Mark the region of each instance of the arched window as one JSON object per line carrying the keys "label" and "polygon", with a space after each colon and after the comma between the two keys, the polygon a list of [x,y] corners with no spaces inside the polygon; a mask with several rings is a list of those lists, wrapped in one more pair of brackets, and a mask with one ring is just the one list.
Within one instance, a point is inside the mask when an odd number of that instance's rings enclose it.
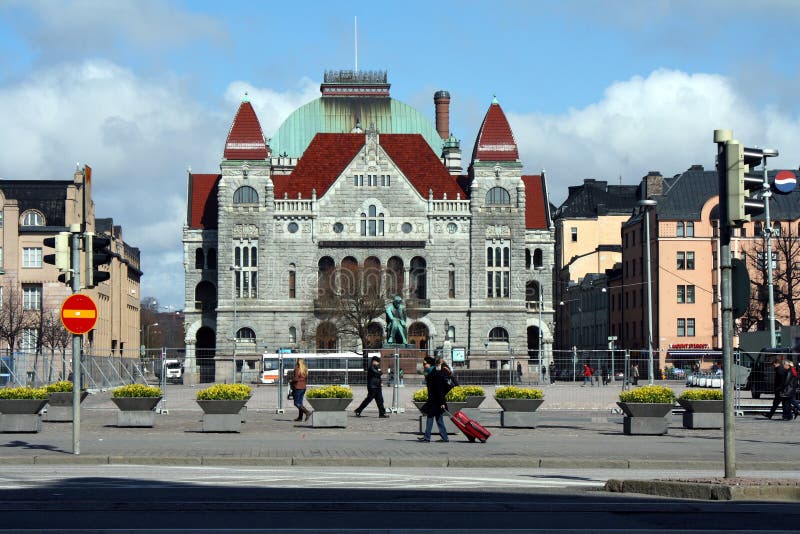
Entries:
{"label": "arched window", "polygon": [[693,221],[688,221],[686,224],[686,237],[694,237],[694,225]]}
{"label": "arched window", "polygon": [[202,281],[195,287],[195,310],[199,310],[205,312],[213,311],[216,307],[217,301],[216,287],[208,281]]}
{"label": "arched window", "polygon": [[24,212],[22,218],[22,226],[44,226],[45,224],[44,216],[40,212],[33,210],[29,210]]}
{"label": "arched window", "polygon": [[376,205],[370,205],[366,212],[361,212],[361,236],[384,236],[384,214],[378,211]]}
{"label": "arched window", "polygon": [[318,263],[318,298],[327,298],[331,297],[333,293],[332,280],[335,269],[335,262],[330,256],[323,256]]}
{"label": "arched window", "polygon": [[489,342],[508,342],[509,340],[508,332],[504,328],[500,327],[495,327],[490,331],[489,336]]}
{"label": "arched window", "polygon": [[381,294],[381,281],[383,275],[381,269],[381,265],[380,260],[376,257],[372,256],[364,259],[364,265],[363,278],[360,282],[368,295],[377,296]]}
{"label": "arched window", "polygon": [[289,291],[289,298],[296,299],[296,269],[295,264],[291,263],[289,267],[288,279]]}
{"label": "arched window", "polygon": [[289,329],[289,343],[291,344],[295,344],[296,342],[296,329],[293,325]]}
{"label": "arched window", "polygon": [[233,204],[253,204],[258,203],[258,194],[255,189],[249,186],[242,186],[235,191],[233,199]]}
{"label": "arched window", "polygon": [[456,281],[455,264],[451,263],[448,270],[448,298],[455,298],[455,294],[456,290],[455,289]]}
{"label": "arched window", "polygon": [[426,278],[426,262],[424,258],[418,256],[411,259],[410,282],[412,296],[418,299],[427,299]]}
{"label": "arched window", "polygon": [[486,205],[509,205],[511,202],[510,195],[507,190],[501,187],[493,187],[487,192],[486,199]]}
{"label": "arched window", "polygon": [[205,261],[204,252],[202,248],[198,248],[196,249],[195,260],[195,268],[198,269],[203,269]]}
{"label": "arched window", "polygon": [[448,337],[451,342],[455,342],[456,340],[456,331],[455,326],[450,326],[448,330]]}
{"label": "arched window", "polygon": [[243,327],[238,330],[236,336],[236,340],[243,340],[254,341],[256,336],[254,331],[248,327]]}
{"label": "arched window", "polygon": [[534,252],[533,259],[533,264],[535,268],[539,268],[542,267],[543,263],[543,252],[541,249],[537,248]]}
{"label": "arched window", "polygon": [[207,268],[211,270],[217,270],[217,252],[215,248],[209,248],[207,255]]}
{"label": "arched window", "polygon": [[676,236],[679,237],[684,237],[685,235],[685,229],[684,222],[680,221],[679,220],[676,224]]}
{"label": "arched window", "polygon": [[397,295],[402,295],[404,284],[404,264],[402,259],[396,256],[392,256],[387,263],[387,297],[391,298]]}

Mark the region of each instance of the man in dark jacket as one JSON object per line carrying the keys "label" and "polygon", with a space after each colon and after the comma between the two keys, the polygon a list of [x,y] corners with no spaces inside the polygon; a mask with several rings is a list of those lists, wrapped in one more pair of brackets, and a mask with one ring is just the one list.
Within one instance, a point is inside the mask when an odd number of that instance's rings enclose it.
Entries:
{"label": "man in dark jacket", "polygon": [[782,364],[781,358],[780,359],[777,355],[773,361],[774,375],[774,396],[773,403],[768,414],[763,415],[770,420],[780,404],[782,399],[780,394],[786,380],[786,375],[787,371]]}
{"label": "man in dark jacket", "polygon": [[445,398],[447,390],[446,383],[441,371],[436,369],[434,357],[426,356],[423,361],[424,374],[428,393],[428,400],[420,410],[427,416],[426,429],[424,436],[417,438],[421,441],[426,442],[430,442],[434,418],[435,420],[441,437],[440,441],[447,442],[449,440],[443,418],[443,414],[447,408]]}
{"label": "man in dark jacket", "polygon": [[374,398],[379,411],[379,418],[387,418],[382,391],[382,386],[381,382],[382,372],[380,366],[380,358],[375,355],[372,359],[367,371],[367,396],[355,411],[355,416],[360,417],[363,410]]}

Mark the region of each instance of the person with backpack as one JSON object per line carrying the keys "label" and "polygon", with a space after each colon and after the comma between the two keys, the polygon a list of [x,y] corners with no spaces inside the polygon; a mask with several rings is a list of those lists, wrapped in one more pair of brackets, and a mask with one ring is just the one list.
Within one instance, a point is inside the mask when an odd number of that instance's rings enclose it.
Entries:
{"label": "person with backpack", "polygon": [[449,440],[443,418],[443,415],[447,409],[447,406],[445,398],[447,390],[447,384],[442,372],[436,368],[436,362],[434,358],[430,356],[425,356],[423,360],[423,371],[428,392],[428,399],[422,407],[420,411],[427,416],[425,434],[417,439],[422,442],[430,442],[432,429],[434,420],[435,420],[441,437],[439,441],[448,442]]}

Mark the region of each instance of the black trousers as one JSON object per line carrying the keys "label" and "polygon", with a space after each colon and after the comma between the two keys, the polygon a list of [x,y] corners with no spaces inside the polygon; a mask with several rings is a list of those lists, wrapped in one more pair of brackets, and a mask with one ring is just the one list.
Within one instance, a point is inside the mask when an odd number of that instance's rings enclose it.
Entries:
{"label": "black trousers", "polygon": [[356,412],[362,412],[365,407],[374,399],[376,402],[380,415],[384,415],[386,413],[382,391],[382,387],[376,387],[372,388],[368,388],[367,391],[368,391],[367,396],[356,410]]}

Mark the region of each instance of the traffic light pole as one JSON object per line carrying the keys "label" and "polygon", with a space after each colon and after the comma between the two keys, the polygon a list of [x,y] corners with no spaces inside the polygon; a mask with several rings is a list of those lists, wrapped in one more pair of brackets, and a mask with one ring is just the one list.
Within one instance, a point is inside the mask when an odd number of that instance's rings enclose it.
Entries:
{"label": "traffic light pole", "polygon": [[[80,455],[80,424],[81,370],[81,346],[82,336],[73,334],[72,341],[72,360],[73,382],[73,454]],[[70,226],[72,244],[71,245],[72,293],[74,294],[79,292],[81,288],[80,279],[80,246],[81,236],[79,224],[74,224]]]}
{"label": "traffic light pole", "polygon": [[731,229],[729,221],[729,201],[728,196],[727,173],[728,164],[725,143],[732,140],[733,136],[731,130],[714,130],[714,141],[718,146],[717,167],[719,186],[719,213],[721,260],[722,335],[723,371],[723,394],[724,416],[723,422],[724,454],[724,477],[729,478],[736,477],[735,452],[734,382],[732,346],[733,340],[732,270],[730,249]]}

